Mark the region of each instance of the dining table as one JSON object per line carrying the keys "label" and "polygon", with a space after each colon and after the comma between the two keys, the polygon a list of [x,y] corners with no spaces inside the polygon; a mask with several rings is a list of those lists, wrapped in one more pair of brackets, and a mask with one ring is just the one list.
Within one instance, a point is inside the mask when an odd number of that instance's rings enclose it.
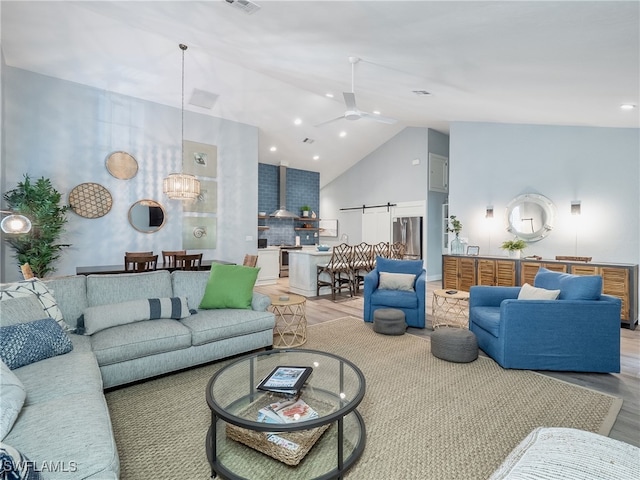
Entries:
{"label": "dining table", "polygon": [[[117,265],[85,266],[76,267],[76,274],[79,275],[108,274],[113,274],[136,273],[134,272],[125,270],[124,264],[119,264]],[[213,263],[216,264],[232,265],[236,263],[223,260],[212,259],[214,260],[203,260],[201,263],[200,270],[210,270]],[[155,270],[166,270],[170,271],[179,270],[175,265],[171,264],[158,263]]]}

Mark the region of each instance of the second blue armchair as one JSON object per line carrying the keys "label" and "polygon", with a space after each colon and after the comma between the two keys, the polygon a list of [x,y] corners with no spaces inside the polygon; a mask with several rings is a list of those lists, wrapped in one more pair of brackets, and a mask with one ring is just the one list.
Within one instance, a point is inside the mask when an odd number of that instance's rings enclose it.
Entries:
{"label": "second blue armchair", "polygon": [[[364,281],[364,322],[373,322],[373,314],[375,310],[383,308],[393,308],[401,310],[405,313],[405,319],[408,326],[420,328],[425,328],[426,284],[426,271],[423,267],[423,260],[399,260],[376,257],[376,268],[366,275]],[[398,275],[386,276],[381,288],[380,279],[383,274],[400,274]]]}

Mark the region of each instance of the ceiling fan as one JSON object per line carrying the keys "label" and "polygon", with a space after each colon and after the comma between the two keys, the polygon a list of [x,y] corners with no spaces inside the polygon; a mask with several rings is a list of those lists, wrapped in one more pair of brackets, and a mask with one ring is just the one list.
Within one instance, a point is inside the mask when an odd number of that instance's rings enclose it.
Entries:
{"label": "ceiling fan", "polygon": [[358,120],[362,118],[369,119],[382,123],[389,124],[394,124],[398,121],[393,118],[366,112],[359,110],[356,105],[354,87],[354,73],[355,65],[362,59],[352,56],[348,58],[351,64],[352,78],[352,85],[351,92],[343,92],[346,107],[346,111],[343,115],[314,126],[319,127],[342,119],[353,120]]}

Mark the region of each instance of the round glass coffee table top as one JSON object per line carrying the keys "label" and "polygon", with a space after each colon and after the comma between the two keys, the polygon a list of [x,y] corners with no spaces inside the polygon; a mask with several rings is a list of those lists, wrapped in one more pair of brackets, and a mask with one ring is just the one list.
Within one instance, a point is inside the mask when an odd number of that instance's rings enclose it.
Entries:
{"label": "round glass coffee table top", "polygon": [[[244,357],[224,367],[211,378],[206,391],[207,401],[212,413],[212,423],[207,439],[207,451],[213,475],[219,474],[224,478],[263,478],[268,479],[339,478],[353,465],[364,449],[366,436],[363,418],[356,409],[364,397],[366,387],[364,376],[358,367],[348,360],[326,352],[298,349],[268,351]],[[313,371],[301,391],[292,401],[300,399],[317,414],[307,419],[288,423],[267,423],[260,421],[259,411],[272,404],[292,399],[281,394],[256,389],[259,383],[278,366],[312,367]],[[274,451],[274,443],[279,443],[278,451]]]}

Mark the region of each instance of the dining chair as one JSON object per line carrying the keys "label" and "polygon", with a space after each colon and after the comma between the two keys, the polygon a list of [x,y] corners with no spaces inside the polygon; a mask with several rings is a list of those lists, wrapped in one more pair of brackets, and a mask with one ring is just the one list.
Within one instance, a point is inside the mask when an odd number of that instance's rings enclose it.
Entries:
{"label": "dining chair", "polygon": [[375,269],[376,265],[376,258],[379,257],[385,258],[389,258],[390,253],[389,248],[390,250],[389,242],[379,242],[379,243],[372,245],[372,249],[371,264],[372,262],[371,270]]}
{"label": "dining chair", "polygon": [[157,267],[157,263],[158,255],[138,255],[134,254],[132,255],[125,255],[124,259],[125,267],[125,272],[137,272],[155,271]]}
{"label": "dining chair", "polygon": [[258,255],[250,255],[248,254],[244,256],[243,265],[243,266],[256,267],[258,259]]}
{"label": "dining chair", "polygon": [[174,254],[174,268],[178,270],[201,270],[202,255],[203,256],[202,252],[197,254]]}
{"label": "dining chair", "polygon": [[351,258],[351,274],[352,276],[354,293],[357,295],[360,285],[364,285],[364,276],[373,269],[371,256],[373,252],[372,246],[365,242],[361,242],[360,244],[353,246],[353,250]]}
{"label": "dining chair", "polygon": [[166,251],[162,249],[163,265],[166,268],[175,268],[175,255],[184,255],[187,253],[186,250]]}
{"label": "dining chair", "polygon": [[396,242],[389,245],[389,258],[403,260],[406,250],[406,245],[400,242]]}
{"label": "dining chair", "polygon": [[[319,296],[320,288],[327,285],[331,291],[332,301],[335,301],[336,292],[340,293],[344,288],[348,288],[350,296],[353,296],[352,267],[351,268],[352,246],[345,243],[340,244],[340,245],[333,247],[332,254],[330,261],[326,264],[317,265],[317,287],[316,295]],[[329,280],[325,279],[328,275]]]}
{"label": "dining chair", "polygon": [[153,255],[153,252],[151,251],[141,251],[139,252],[125,252],[125,256],[142,256]]}

